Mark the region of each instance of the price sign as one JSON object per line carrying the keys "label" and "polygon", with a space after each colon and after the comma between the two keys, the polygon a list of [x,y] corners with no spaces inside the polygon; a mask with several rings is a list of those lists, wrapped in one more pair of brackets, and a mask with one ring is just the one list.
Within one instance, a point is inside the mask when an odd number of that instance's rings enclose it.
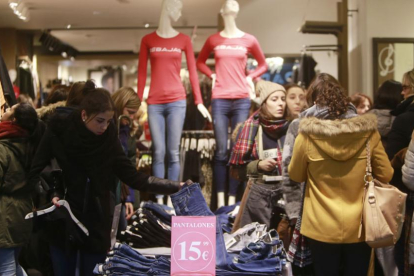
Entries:
{"label": "price sign", "polygon": [[215,275],[216,240],[216,217],[214,216],[199,217],[181,216],[172,216],[171,261],[171,275]]}

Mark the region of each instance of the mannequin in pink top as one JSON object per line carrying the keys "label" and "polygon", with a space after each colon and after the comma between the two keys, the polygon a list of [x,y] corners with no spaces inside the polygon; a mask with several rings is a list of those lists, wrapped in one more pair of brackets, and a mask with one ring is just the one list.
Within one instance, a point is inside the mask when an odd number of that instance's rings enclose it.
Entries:
{"label": "mannequin in pink top", "polygon": [[[163,0],[162,7],[158,29],[142,38],[139,57],[138,76],[138,97],[143,98],[147,75],[147,62],[149,58],[151,65],[151,81],[147,101],[148,107],[148,116],[154,152],[153,157],[153,175],[158,177],[179,180],[180,165],[179,160],[179,147],[186,111],[186,92],[181,81],[180,72],[183,52],[185,53],[195,102],[199,111],[203,116],[211,121],[211,116],[203,104],[196,68],[195,58],[190,37],[175,30],[171,25],[171,21],[176,21],[181,17],[182,0]],[[163,195],[158,195],[157,199],[158,203],[163,203]],[[165,166],[164,161],[167,153],[167,174],[165,174]]]}
{"label": "mannequin in pink top", "polygon": [[[264,73],[267,69],[264,55],[256,38],[238,29],[236,23],[236,18],[239,11],[239,5],[237,1],[233,0],[226,0],[220,12],[224,20],[224,30],[209,37],[205,43],[199,55],[197,62],[197,67],[199,71],[211,78],[213,82],[212,101],[212,109],[213,121],[216,143],[216,149],[214,157],[214,181],[218,194],[218,207],[225,205],[225,194],[227,179],[229,179],[229,192],[228,205],[234,204],[239,182],[227,175],[227,167],[228,157],[227,152],[228,128],[230,123],[232,132],[237,124],[243,122],[248,118],[250,105],[250,100],[255,98],[254,85],[252,79],[259,76]],[[247,55],[251,53],[258,63],[257,68],[246,76]],[[206,61],[211,52],[214,52],[215,62],[215,73],[206,65]]]}

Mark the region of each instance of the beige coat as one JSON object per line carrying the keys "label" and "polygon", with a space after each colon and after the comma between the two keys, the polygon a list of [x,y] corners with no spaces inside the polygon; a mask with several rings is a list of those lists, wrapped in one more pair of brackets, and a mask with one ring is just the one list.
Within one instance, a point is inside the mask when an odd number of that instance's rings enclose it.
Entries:
{"label": "beige coat", "polygon": [[377,123],[375,115],[369,114],[349,119],[337,120],[323,120],[315,118],[305,118],[300,121],[299,134],[295,142],[292,159],[289,168],[290,179],[299,182],[307,181],[302,221],[301,233],[308,237],[322,242],[333,243],[354,243],[364,241],[364,237],[358,238],[358,231],[362,209],[362,199],[364,191],[364,178],[366,166],[366,141],[370,139],[371,158],[374,177],[383,182],[391,181],[393,170],[382,145],[380,136],[377,130]]}

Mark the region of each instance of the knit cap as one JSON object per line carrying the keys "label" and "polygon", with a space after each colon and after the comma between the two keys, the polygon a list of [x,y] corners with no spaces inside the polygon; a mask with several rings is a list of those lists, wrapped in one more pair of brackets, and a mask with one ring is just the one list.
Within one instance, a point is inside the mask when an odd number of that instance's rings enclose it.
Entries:
{"label": "knit cap", "polygon": [[286,91],[285,88],[281,85],[273,82],[262,80],[260,80],[256,85],[256,92],[259,92],[260,98],[260,103],[263,104],[269,96],[269,95],[273,93],[273,92],[280,91],[284,92],[286,95]]}

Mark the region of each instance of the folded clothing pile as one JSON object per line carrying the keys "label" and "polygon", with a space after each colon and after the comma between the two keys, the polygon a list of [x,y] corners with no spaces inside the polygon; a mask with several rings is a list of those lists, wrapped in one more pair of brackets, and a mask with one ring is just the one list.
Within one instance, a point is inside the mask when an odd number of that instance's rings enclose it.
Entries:
{"label": "folded clothing pile", "polygon": [[171,237],[171,214],[166,210],[167,206],[160,205],[152,202],[143,202],[141,206],[131,218],[132,224],[127,226],[126,230],[119,233],[118,238],[120,242],[126,243],[132,247],[137,248],[167,247],[170,247]]}

